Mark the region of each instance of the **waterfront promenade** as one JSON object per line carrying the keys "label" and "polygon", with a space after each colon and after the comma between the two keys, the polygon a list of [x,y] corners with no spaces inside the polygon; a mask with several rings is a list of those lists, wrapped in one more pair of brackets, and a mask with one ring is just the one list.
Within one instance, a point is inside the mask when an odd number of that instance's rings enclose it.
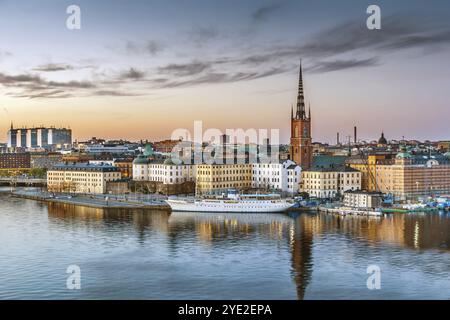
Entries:
{"label": "waterfront promenade", "polygon": [[44,191],[36,190],[19,190],[21,189],[10,192],[13,196],[23,198],[47,202],[63,203],[95,208],[119,208],[123,209],[142,208],[148,208],[156,210],[167,210],[171,208],[164,202],[164,197],[160,196],[152,196],[152,197],[143,195],[139,196],[133,195],[96,195],[66,194],[55,194]]}

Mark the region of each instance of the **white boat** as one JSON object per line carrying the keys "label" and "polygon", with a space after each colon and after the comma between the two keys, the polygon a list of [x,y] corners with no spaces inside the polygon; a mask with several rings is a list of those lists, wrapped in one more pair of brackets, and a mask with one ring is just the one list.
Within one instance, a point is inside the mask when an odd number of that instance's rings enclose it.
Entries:
{"label": "white boat", "polygon": [[230,194],[226,197],[207,199],[190,199],[170,198],[166,201],[173,211],[192,212],[216,212],[239,213],[264,213],[283,212],[296,204],[293,202],[289,202],[285,199],[281,199],[279,195],[262,195],[258,194],[250,195],[246,195]]}

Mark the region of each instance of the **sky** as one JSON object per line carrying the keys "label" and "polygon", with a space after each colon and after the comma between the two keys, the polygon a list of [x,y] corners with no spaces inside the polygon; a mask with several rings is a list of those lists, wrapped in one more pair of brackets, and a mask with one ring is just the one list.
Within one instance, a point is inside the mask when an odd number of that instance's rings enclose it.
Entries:
{"label": "sky", "polygon": [[[234,129],[279,129],[282,142],[288,142],[290,131],[290,109],[296,102],[299,62],[302,58],[306,103],[311,105],[313,141],[335,143],[337,131],[343,140],[357,126],[360,140],[377,140],[383,130],[387,139],[406,139],[431,140],[450,139],[448,124],[450,113],[450,3],[446,1],[388,1],[212,0],[39,0],[0,0],[0,141],[6,141],[6,134],[11,122],[16,126],[52,125],[70,127],[76,140],[84,140],[92,137],[160,140],[168,138],[176,128],[192,130],[194,121],[203,121],[203,128]],[[370,30],[366,27],[367,7],[376,3],[381,9],[381,30]],[[77,4],[81,10],[81,30],[71,30],[66,27],[67,6]]]}

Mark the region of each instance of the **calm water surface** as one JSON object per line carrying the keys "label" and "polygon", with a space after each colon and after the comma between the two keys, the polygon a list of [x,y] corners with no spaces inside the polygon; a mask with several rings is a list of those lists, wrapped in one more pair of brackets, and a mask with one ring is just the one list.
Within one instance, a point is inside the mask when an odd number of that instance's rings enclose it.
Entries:
{"label": "calm water surface", "polygon": [[[281,214],[223,214],[177,213],[142,210],[102,210],[58,204],[45,204],[28,200],[12,198],[6,193],[0,193],[0,299],[450,299],[450,217],[449,213],[393,215],[384,218],[340,217],[322,214],[285,215]],[[81,269],[82,290],[74,291],[66,289],[66,270],[69,265],[78,265]],[[378,265],[381,269],[381,290],[368,290],[366,269],[370,265]]]}

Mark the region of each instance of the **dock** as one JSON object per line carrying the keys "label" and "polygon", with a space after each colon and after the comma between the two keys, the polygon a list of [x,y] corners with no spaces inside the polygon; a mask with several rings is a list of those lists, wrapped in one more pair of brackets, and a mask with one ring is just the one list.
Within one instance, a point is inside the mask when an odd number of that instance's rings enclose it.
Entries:
{"label": "dock", "polygon": [[10,194],[14,197],[23,198],[42,202],[53,203],[62,203],[93,208],[104,209],[112,208],[117,209],[138,209],[165,210],[170,210],[170,206],[164,202],[160,201],[142,202],[144,201],[118,200],[110,199],[106,200],[99,198],[86,196],[82,195],[66,196],[61,195],[52,197],[45,193],[21,191],[15,191]]}
{"label": "dock", "polygon": [[366,216],[383,216],[383,212],[370,210],[366,210],[353,208],[341,207],[337,208],[319,207],[319,211],[333,214],[337,214],[343,216],[349,215]]}

